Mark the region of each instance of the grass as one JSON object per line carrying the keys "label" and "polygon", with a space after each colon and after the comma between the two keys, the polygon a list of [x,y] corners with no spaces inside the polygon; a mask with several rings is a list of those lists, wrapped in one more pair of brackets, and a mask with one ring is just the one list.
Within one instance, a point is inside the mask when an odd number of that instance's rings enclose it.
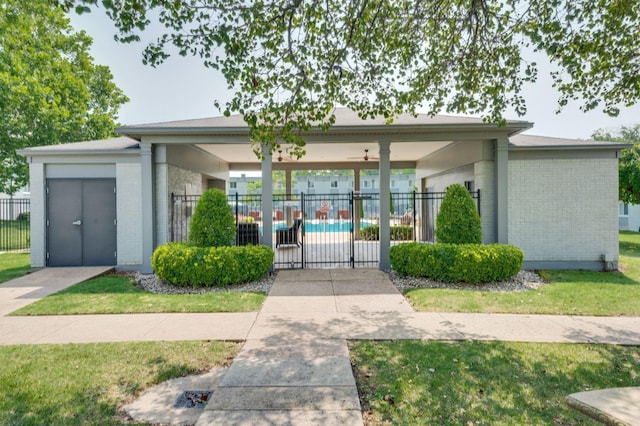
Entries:
{"label": "grass", "polygon": [[565,395],[590,389],[640,385],[640,348],[603,345],[537,344],[493,342],[432,342],[402,341],[382,342],[361,341],[350,343],[351,356],[367,425],[391,424],[396,425],[526,425],[597,425],[568,407],[564,401]]}
{"label": "grass", "polygon": [[26,274],[30,269],[30,253],[4,253],[0,255],[0,283],[8,281],[12,279],[20,277]]}
{"label": "grass", "polygon": [[135,286],[133,278],[121,275],[107,275],[86,281],[44,298],[12,313],[11,315],[55,315],[100,314],[150,313],[217,312],[245,312],[258,310],[267,296],[261,293],[233,292],[178,295],[165,295],[149,293]]}
{"label": "grass", "polygon": [[144,343],[118,343],[50,345],[25,345],[0,347],[0,425],[119,425],[130,424],[121,410],[124,404],[132,402],[144,389],[172,378],[209,371],[212,367],[228,365],[239,349],[239,344],[230,342],[150,342]]}
{"label": "grass", "polygon": [[615,316],[624,315],[640,315],[640,238],[640,233],[630,232],[620,232],[620,272],[566,271],[540,271],[545,280],[546,284],[539,289],[525,292],[509,293],[485,292],[439,289],[417,289],[409,291],[405,294],[417,311],[500,313],[543,314]]}

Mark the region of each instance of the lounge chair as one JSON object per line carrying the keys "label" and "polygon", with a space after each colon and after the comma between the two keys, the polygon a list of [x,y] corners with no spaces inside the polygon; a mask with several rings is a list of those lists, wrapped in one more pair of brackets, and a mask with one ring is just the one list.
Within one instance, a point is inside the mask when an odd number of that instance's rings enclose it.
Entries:
{"label": "lounge chair", "polygon": [[276,230],[276,248],[281,245],[290,245],[294,244],[300,248],[300,244],[298,238],[300,228],[302,224],[302,219],[295,219],[293,225],[289,228]]}

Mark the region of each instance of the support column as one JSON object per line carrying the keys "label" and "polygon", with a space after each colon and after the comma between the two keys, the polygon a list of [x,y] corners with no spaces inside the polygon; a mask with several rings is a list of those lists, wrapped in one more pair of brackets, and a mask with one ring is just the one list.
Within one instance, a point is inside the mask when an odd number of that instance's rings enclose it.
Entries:
{"label": "support column", "polygon": [[46,267],[47,244],[46,240],[47,232],[46,222],[47,212],[47,198],[45,166],[42,162],[34,163],[32,157],[26,157],[29,163],[31,208],[30,206],[30,251],[31,267],[34,268]]}
{"label": "support column", "polygon": [[286,170],[285,173],[285,193],[288,195],[292,194],[292,171],[290,170]]}
{"label": "support column", "polygon": [[153,161],[154,165],[155,201],[155,241],[158,246],[169,242],[170,195],[168,189],[168,176],[167,147],[165,144],[154,145],[154,150]]}
{"label": "support column", "polygon": [[148,142],[140,142],[141,169],[141,181],[142,233],[143,240],[142,251],[143,249],[141,273],[152,273],[151,258],[155,246],[154,241],[154,209],[153,203],[154,199],[153,182],[152,144]]}
{"label": "support column", "polygon": [[262,244],[273,248],[272,234],[273,230],[273,190],[272,167],[272,156],[267,147],[263,145],[262,148],[262,153],[264,158],[261,163],[262,181],[261,195],[262,197],[262,209],[263,233]]}
{"label": "support column", "polygon": [[379,173],[380,195],[379,204],[380,210],[379,215],[380,219],[379,264],[379,269],[385,271],[391,270],[389,258],[390,238],[390,141],[379,141]]}
{"label": "support column", "polygon": [[508,157],[508,138],[496,139],[495,144],[495,157],[494,161],[495,171],[495,204],[496,226],[496,242],[504,244],[508,244]]}
{"label": "support column", "polygon": [[361,199],[360,188],[360,168],[355,166],[353,170],[354,186],[354,193],[358,193],[359,195],[355,201],[354,199],[353,213],[354,217],[352,219],[354,226],[354,238],[359,241],[360,237],[360,217],[362,213],[363,203]]}

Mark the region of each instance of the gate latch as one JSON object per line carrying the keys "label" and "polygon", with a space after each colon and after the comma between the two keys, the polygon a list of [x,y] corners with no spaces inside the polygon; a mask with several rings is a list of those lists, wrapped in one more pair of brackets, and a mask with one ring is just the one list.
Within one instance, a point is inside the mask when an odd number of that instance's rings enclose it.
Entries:
{"label": "gate latch", "polygon": [[80,226],[82,223],[82,221],[81,220],[77,220],[71,223],[76,226]]}

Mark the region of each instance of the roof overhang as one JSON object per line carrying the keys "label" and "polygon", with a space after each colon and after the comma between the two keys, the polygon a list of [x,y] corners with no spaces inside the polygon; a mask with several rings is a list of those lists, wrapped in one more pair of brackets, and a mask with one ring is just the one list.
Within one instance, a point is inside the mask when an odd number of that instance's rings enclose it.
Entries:
{"label": "roof overhang", "polygon": [[[306,155],[300,159],[292,159],[286,155],[286,145],[282,154],[274,153],[274,166],[284,164],[275,160],[281,156],[289,161],[315,167],[328,163],[351,163],[362,160],[367,149],[369,157],[378,156],[379,141],[391,141],[391,161],[397,164],[412,164],[451,143],[462,141],[478,141],[508,138],[532,127],[532,123],[524,121],[507,121],[504,126],[488,123],[473,117],[413,115],[404,114],[388,125],[383,118],[363,120],[351,110],[339,108],[335,111],[336,121],[326,132],[318,128],[301,133],[306,145]],[[192,144],[219,157],[231,164],[242,164],[244,168],[260,162],[251,149],[252,142],[249,138],[249,128],[240,115],[227,117],[216,117],[201,119],[119,127],[117,132],[139,141],[152,144]],[[369,167],[370,161],[363,167]]]}

